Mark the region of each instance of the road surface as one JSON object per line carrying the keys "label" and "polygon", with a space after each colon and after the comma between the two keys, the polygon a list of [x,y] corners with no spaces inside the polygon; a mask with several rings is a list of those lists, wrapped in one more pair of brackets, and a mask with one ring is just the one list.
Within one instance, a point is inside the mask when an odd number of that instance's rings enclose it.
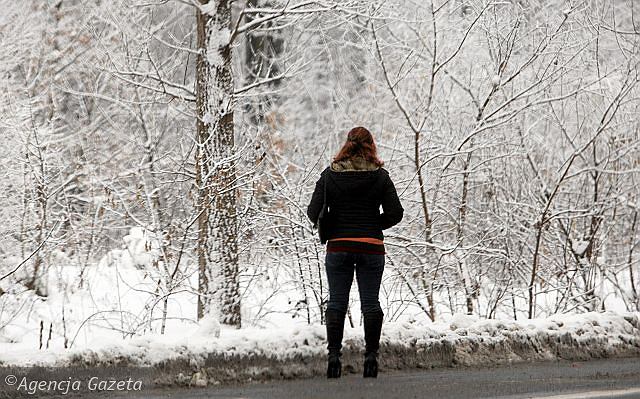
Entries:
{"label": "road surface", "polygon": [[236,386],[197,388],[174,390],[139,392],[133,395],[111,396],[115,398],[157,399],[164,398],[198,399],[267,398],[328,398],[332,399],[351,398],[422,398],[452,399],[483,398],[547,398],[562,399],[595,398],[640,398],[640,358],[598,360],[586,362],[551,362],[494,367],[445,369],[405,372],[382,372],[377,380],[365,379],[353,374],[337,380],[329,380],[321,378],[291,381],[277,381]]}
{"label": "road surface", "polygon": [[[598,360],[586,362],[553,362],[477,368],[457,368],[410,371],[381,372],[378,379],[363,379],[360,375],[350,374],[338,380],[329,380],[321,378],[221,386],[210,386],[203,388],[154,388],[153,380],[160,374],[157,368],[126,368],[122,367],[102,368],[15,369],[0,368],[5,385],[0,386],[0,399],[31,398],[35,397],[133,399],[234,399],[238,398],[317,399],[367,398],[374,399],[399,398],[475,399],[484,398],[519,399],[524,398],[580,399],[605,398],[640,398],[640,358]],[[119,380],[137,381],[141,386],[107,392],[91,389],[90,378],[96,381]],[[35,388],[35,383],[48,380],[77,382],[81,389],[62,392],[60,386],[51,389]],[[34,392],[27,392],[26,384],[32,384]]]}

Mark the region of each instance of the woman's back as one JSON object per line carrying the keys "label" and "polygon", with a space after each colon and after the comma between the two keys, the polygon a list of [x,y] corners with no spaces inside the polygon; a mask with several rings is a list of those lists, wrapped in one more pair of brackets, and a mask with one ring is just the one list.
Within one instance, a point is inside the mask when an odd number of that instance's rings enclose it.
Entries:
{"label": "woman's back", "polygon": [[[328,238],[357,237],[370,237],[383,239],[382,230],[400,221],[403,212],[394,187],[387,170],[372,164],[361,158],[356,158],[347,162],[335,162],[323,172],[319,183],[323,186],[326,180],[327,194],[327,202],[329,206],[329,227]],[[379,214],[381,204],[384,211],[383,215]]]}

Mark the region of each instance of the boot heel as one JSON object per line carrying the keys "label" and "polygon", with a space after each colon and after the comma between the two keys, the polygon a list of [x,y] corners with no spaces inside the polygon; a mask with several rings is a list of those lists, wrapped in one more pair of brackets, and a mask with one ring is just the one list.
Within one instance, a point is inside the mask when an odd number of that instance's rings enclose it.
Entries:
{"label": "boot heel", "polygon": [[367,355],[365,358],[363,376],[365,378],[377,378],[378,372],[378,364],[377,359],[375,355]]}
{"label": "boot heel", "polygon": [[338,357],[329,357],[328,363],[327,374],[327,378],[340,378],[341,376],[341,363]]}

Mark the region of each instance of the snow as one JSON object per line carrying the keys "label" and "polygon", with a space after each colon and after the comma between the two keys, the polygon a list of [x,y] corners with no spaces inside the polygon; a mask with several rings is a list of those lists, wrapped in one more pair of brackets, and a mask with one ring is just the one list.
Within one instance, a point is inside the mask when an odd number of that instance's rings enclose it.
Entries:
{"label": "snow", "polygon": [[585,252],[588,247],[589,243],[589,241],[585,240],[577,240],[573,242],[573,249],[576,254],[580,256],[582,256]]}
{"label": "snow", "polygon": [[224,47],[229,43],[230,35],[230,30],[226,27],[220,29],[214,33],[209,36],[209,40],[206,54],[209,65],[213,67],[222,65],[224,61],[220,53],[220,48]]}
{"label": "snow", "polygon": [[[195,325],[196,296],[191,293],[197,284],[197,277],[187,269],[184,280],[174,282],[171,288],[167,287],[166,275],[159,257],[158,242],[151,233],[139,228],[132,228],[129,234],[124,237],[122,248],[110,250],[97,264],[79,265],[61,252],[55,254],[40,281],[41,289],[47,296],[40,296],[11,279],[4,280],[2,288],[5,292],[0,298],[0,343],[9,344],[7,348],[36,349],[40,346],[61,349],[72,347],[92,347],[131,337],[157,333],[161,330],[164,298],[167,298],[167,310],[166,331],[177,333],[184,329]],[[212,332],[216,329],[210,324],[207,331]]]}
{"label": "snow", "polygon": [[459,328],[467,328],[471,326],[478,321],[478,317],[474,315],[459,314],[455,314],[451,319],[450,323],[450,327],[453,331]]}
{"label": "snow", "polygon": [[204,14],[208,14],[212,16],[215,16],[218,6],[218,0],[210,0],[208,3],[204,4],[198,4],[199,8],[200,6],[200,11]]}
{"label": "snow", "polygon": [[158,241],[153,238],[150,233],[139,227],[132,227],[129,234],[122,238],[126,245],[126,252],[119,254],[123,257],[120,263],[137,266],[143,266],[151,264],[153,260],[159,256],[159,248]]}
{"label": "snow", "polygon": [[[0,364],[5,366],[126,364],[148,366],[182,358],[195,367],[201,366],[210,355],[246,357],[257,356],[283,361],[295,358],[321,356],[326,352],[325,326],[317,324],[307,324],[305,317],[294,317],[281,310],[291,307],[292,298],[286,295],[271,296],[267,305],[261,291],[269,292],[271,288],[258,286],[245,298],[244,321],[253,320],[255,309],[270,313],[239,329],[221,326],[214,310],[197,322],[196,313],[197,274],[194,265],[185,267],[183,280],[169,289],[159,252],[159,240],[149,231],[134,227],[123,239],[121,247],[111,250],[97,264],[77,265],[62,252],[56,253],[42,280],[46,297],[39,296],[19,284],[3,281],[4,294],[0,298]],[[424,316],[411,315],[402,320],[385,323],[381,340],[385,346],[426,348],[443,344],[456,346],[463,352],[474,352],[468,348],[480,342],[498,344],[513,342],[525,345],[562,338],[568,342],[598,342],[613,351],[621,345],[640,345],[640,312],[609,311],[604,313],[562,314],[531,320],[485,319],[476,315],[456,314],[441,314],[434,324]],[[361,327],[345,329],[345,347],[357,350],[364,345]],[[167,298],[167,317],[163,324],[163,298]],[[354,321],[358,326],[359,316],[354,313]]]}
{"label": "snow", "polygon": [[218,317],[213,313],[209,313],[199,320],[198,327],[194,333],[193,332],[192,338],[212,337],[216,337],[216,338],[220,336],[221,326],[218,321]]}
{"label": "snow", "polygon": [[[192,365],[201,366],[209,354],[217,354],[226,358],[230,356],[259,356],[282,361],[298,358],[325,354],[325,327],[321,325],[288,326],[276,328],[245,328],[241,329],[221,328],[206,317],[199,327],[195,326],[191,334],[165,335],[154,334],[121,341],[116,343],[106,342],[68,350],[56,349],[44,350],[7,343],[0,344],[0,362],[6,366],[61,366],[80,363],[85,365],[112,364],[123,361],[131,365],[149,366],[173,359],[189,359]],[[381,345],[426,347],[439,342],[448,342],[454,345],[462,345],[466,343],[499,343],[509,339],[526,343],[544,336],[563,337],[569,334],[573,342],[587,342],[595,339],[611,348],[630,342],[638,343],[640,338],[640,312],[620,314],[612,312],[592,313],[569,315],[555,315],[549,318],[517,321],[511,320],[484,320],[464,315],[454,315],[448,322],[424,323],[392,322],[384,324]],[[361,348],[363,344],[362,331],[358,328],[346,327],[344,347]]]}

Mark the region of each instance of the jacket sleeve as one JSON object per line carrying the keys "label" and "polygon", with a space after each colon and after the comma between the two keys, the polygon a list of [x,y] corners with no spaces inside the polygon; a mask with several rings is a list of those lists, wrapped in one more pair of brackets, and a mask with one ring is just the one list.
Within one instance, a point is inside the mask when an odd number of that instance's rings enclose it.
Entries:
{"label": "jacket sleeve", "polygon": [[382,230],[387,229],[397,224],[402,220],[404,211],[399,199],[396,189],[392,180],[387,173],[387,181],[384,187],[381,204],[382,206],[383,212],[380,216]]}
{"label": "jacket sleeve", "polygon": [[324,198],[324,183],[325,175],[323,172],[315,185],[315,188],[311,198],[311,200],[307,208],[307,215],[315,227],[320,213],[323,206]]}

